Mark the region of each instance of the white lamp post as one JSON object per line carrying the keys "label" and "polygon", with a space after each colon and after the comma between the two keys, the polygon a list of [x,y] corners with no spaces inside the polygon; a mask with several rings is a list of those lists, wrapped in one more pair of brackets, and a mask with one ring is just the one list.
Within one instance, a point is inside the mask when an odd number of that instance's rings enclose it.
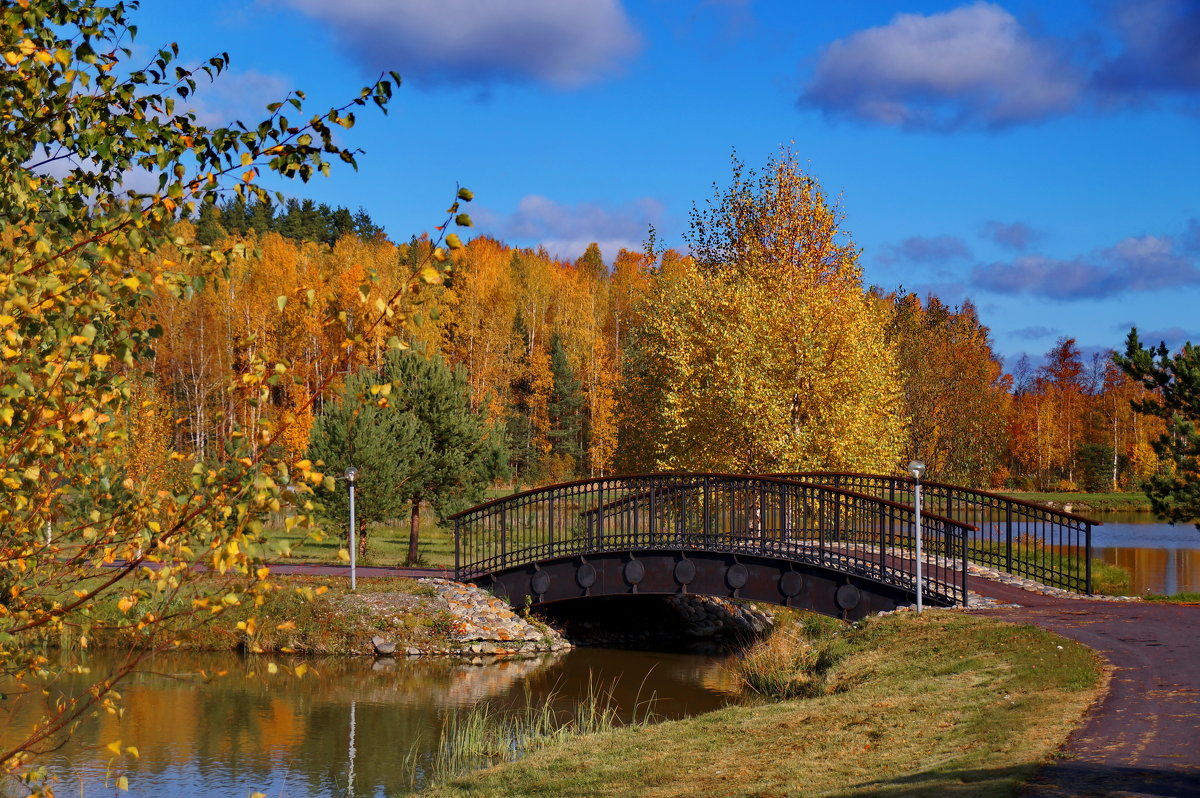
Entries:
{"label": "white lamp post", "polygon": [[908,464],[908,470],[914,479],[915,534],[915,548],[916,568],[915,572],[916,594],[916,611],[920,614],[923,610],[922,552],[921,486],[920,481],[926,467],[922,461],[914,460]]}
{"label": "white lamp post", "polygon": [[355,484],[358,473],[357,469],[352,466],[345,470],[345,478],[348,484],[349,498],[349,535],[350,549],[349,553],[350,559],[350,584],[352,592],[356,590],[356,530],[355,507]]}

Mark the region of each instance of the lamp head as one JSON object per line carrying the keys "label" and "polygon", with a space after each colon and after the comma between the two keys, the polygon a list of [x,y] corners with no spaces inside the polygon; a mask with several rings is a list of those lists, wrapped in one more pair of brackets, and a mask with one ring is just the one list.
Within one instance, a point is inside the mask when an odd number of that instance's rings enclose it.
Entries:
{"label": "lamp head", "polygon": [[358,475],[358,470],[352,466],[347,468],[345,472],[345,478],[348,482],[352,484],[355,482]]}
{"label": "lamp head", "polygon": [[924,474],[926,467],[924,462],[917,460],[912,460],[908,465],[907,470],[914,478],[919,480]]}

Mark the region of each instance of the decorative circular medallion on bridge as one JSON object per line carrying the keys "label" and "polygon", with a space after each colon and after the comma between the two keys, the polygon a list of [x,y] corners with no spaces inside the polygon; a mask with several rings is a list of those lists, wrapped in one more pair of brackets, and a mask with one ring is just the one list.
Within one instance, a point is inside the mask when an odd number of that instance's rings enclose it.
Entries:
{"label": "decorative circular medallion on bridge", "polygon": [[551,578],[547,572],[543,571],[538,571],[530,578],[530,587],[533,593],[540,595],[545,594],[550,586]]}
{"label": "decorative circular medallion on bridge", "polygon": [[748,567],[740,563],[735,563],[727,568],[725,576],[726,581],[729,587],[735,590],[739,589],[745,586],[748,581],[749,575]]}
{"label": "decorative circular medallion on bridge", "polygon": [[837,589],[835,597],[837,603],[839,607],[845,610],[851,610],[858,606],[861,599],[861,591],[856,586],[847,584],[842,586]]}
{"label": "decorative circular medallion on bridge", "polygon": [[676,581],[682,585],[687,585],[696,577],[696,567],[694,563],[686,559],[678,561],[674,569],[674,576]]}
{"label": "decorative circular medallion on bridge", "polygon": [[645,573],[645,569],[643,563],[638,560],[632,560],[624,565],[623,575],[626,582],[631,585],[637,585],[643,580]]}
{"label": "decorative circular medallion on bridge", "polygon": [[798,573],[790,571],[785,573],[780,577],[779,586],[781,593],[789,598],[797,596],[803,589],[803,577]]}
{"label": "decorative circular medallion on bridge", "polygon": [[576,580],[579,586],[585,588],[591,587],[596,582],[596,569],[589,563],[585,562],[577,568],[576,576]]}

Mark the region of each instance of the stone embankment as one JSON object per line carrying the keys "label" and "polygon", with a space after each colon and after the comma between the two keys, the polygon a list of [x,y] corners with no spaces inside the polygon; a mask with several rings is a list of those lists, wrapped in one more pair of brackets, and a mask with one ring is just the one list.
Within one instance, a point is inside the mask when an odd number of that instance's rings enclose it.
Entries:
{"label": "stone embankment", "polygon": [[402,653],[410,656],[433,655],[455,655],[468,657],[530,655],[567,649],[572,647],[559,631],[545,624],[525,618],[514,612],[507,603],[474,586],[439,578],[418,580],[436,591],[435,603],[443,604],[450,619],[449,645],[436,647],[406,647],[398,651],[392,642],[380,636],[372,640],[377,654]]}
{"label": "stone embankment", "polygon": [[750,605],[724,598],[696,595],[673,595],[657,597],[645,596],[632,605],[622,597],[603,598],[557,616],[572,641],[578,645],[635,648],[684,647],[693,651],[708,644],[718,650],[762,636],[772,628],[773,616]]}
{"label": "stone embankment", "polygon": [[730,637],[744,638],[761,636],[773,627],[773,616],[752,606],[719,597],[692,595],[674,595],[666,598],[667,602],[685,621],[683,632],[688,636],[697,638]]}

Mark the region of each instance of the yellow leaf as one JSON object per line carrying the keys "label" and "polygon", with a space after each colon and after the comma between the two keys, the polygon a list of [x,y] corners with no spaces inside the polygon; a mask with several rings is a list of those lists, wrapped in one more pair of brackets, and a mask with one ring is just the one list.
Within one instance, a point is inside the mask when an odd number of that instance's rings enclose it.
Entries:
{"label": "yellow leaf", "polygon": [[294,670],[294,674],[298,677],[303,677],[306,672],[307,672],[308,668],[307,664],[302,663],[296,666]]}
{"label": "yellow leaf", "polygon": [[119,740],[113,742],[108,744],[106,747],[113,752],[114,755],[120,755],[121,743]]}
{"label": "yellow leaf", "polygon": [[106,368],[109,363],[112,359],[110,355],[97,353],[93,355],[92,359],[94,363],[98,368],[102,369]]}
{"label": "yellow leaf", "polygon": [[264,566],[257,569],[256,574],[259,580],[265,580],[268,576],[270,571],[268,567]]}
{"label": "yellow leaf", "polygon": [[140,758],[140,753],[138,748],[134,746],[129,746],[125,748],[126,753],[135,758]]}
{"label": "yellow leaf", "polygon": [[128,791],[128,781],[126,776],[120,776],[117,780],[117,789],[124,791]]}
{"label": "yellow leaf", "polygon": [[273,675],[278,673],[278,666],[273,662],[268,664],[268,672]]}
{"label": "yellow leaf", "polygon": [[276,629],[281,631],[295,629],[296,625],[294,621],[287,621],[277,625]]}

